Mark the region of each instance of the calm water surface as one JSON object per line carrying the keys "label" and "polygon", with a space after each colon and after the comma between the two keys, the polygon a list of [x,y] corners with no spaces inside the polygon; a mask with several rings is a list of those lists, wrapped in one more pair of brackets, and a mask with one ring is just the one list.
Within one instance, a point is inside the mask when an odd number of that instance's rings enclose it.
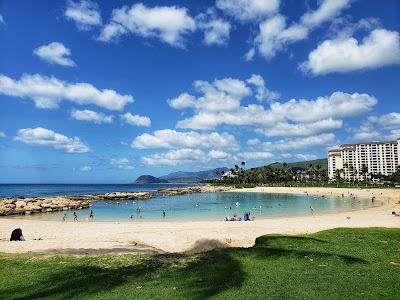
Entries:
{"label": "calm water surface", "polygon": [[[94,221],[158,221],[163,220],[162,211],[166,212],[165,220],[185,221],[192,220],[223,220],[226,216],[241,215],[248,210],[255,219],[292,216],[305,216],[310,214],[310,205],[314,208],[317,214],[357,210],[368,208],[371,204],[369,200],[333,197],[319,197],[303,195],[283,194],[248,193],[228,193],[214,193],[192,194],[177,196],[156,197],[149,200],[133,201],[100,201],[94,202],[90,209],[77,210],[78,219],[86,222],[91,208],[94,213]],[[36,214],[29,216],[23,216],[23,218],[47,220],[60,220],[65,212],[53,212],[55,213]],[[72,211],[67,211],[68,221],[72,221]]]}

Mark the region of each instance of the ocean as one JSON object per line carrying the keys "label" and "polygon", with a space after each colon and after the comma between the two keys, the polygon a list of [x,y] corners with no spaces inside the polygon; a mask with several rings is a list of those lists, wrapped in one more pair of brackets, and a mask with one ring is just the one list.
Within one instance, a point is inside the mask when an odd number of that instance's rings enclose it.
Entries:
{"label": "ocean", "polygon": [[165,183],[161,184],[0,184],[0,197],[12,197],[23,196],[27,197],[44,196],[76,195],[101,194],[111,192],[126,192],[149,191],[154,191],[174,187],[184,187],[196,185],[197,184],[170,184]]}

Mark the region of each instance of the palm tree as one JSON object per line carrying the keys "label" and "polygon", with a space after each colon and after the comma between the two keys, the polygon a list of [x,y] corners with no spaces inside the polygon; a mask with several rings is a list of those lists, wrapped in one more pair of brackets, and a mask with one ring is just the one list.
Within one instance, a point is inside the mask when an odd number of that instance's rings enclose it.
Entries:
{"label": "palm tree", "polygon": [[363,164],[361,169],[361,173],[364,177],[364,179],[367,185],[368,181],[368,167],[364,164]]}

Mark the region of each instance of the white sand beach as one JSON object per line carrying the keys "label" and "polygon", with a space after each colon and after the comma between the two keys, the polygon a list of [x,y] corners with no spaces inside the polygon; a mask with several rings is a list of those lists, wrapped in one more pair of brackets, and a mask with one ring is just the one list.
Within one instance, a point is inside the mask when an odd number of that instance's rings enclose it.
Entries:
{"label": "white sand beach", "polygon": [[[375,196],[375,207],[363,210],[347,212],[319,215],[317,211],[315,216],[264,219],[248,222],[226,222],[222,221],[178,222],[161,221],[157,222],[94,222],[82,221],[78,222],[44,221],[29,220],[21,218],[0,217],[0,252],[11,253],[24,253],[28,252],[43,253],[79,253],[132,252],[152,251],[159,253],[167,252],[188,253],[202,252],[218,247],[250,247],[254,245],[256,238],[262,235],[274,233],[283,234],[296,234],[311,233],[327,229],[342,227],[385,227],[400,228],[400,217],[390,215],[392,211],[400,212],[400,189],[357,189],[319,188],[307,188],[259,187],[257,188],[234,190],[238,192],[293,193],[300,194],[307,193],[311,195],[339,196],[352,194],[357,197],[370,199]],[[27,241],[23,242],[8,242],[11,231],[17,227],[21,228]]]}

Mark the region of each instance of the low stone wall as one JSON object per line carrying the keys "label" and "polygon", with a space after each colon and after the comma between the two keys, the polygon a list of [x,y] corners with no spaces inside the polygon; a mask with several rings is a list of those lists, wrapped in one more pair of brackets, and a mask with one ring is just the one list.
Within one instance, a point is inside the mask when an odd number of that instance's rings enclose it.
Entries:
{"label": "low stone wall", "polygon": [[34,197],[30,198],[19,197],[15,198],[0,198],[0,216],[14,215],[19,214],[28,214],[81,209],[90,207],[91,203],[98,200],[107,200],[111,201],[126,200],[146,200],[151,198],[154,196],[171,196],[195,193],[216,192],[220,192],[230,190],[230,187],[195,186],[197,187],[179,188],[172,188],[161,190],[154,192],[115,192],[95,195],[79,196]]}

